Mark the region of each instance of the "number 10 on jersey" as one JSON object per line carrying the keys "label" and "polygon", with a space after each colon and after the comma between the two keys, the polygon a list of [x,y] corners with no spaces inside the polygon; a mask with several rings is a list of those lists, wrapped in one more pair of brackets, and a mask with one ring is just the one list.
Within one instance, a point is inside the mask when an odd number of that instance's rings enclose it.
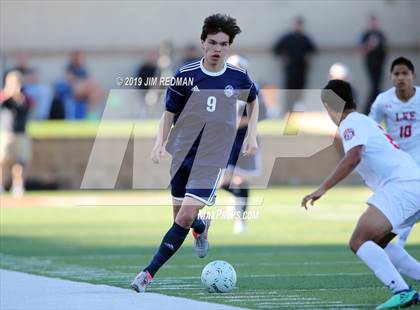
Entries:
{"label": "number 10 on jersey", "polygon": [[411,136],[411,127],[413,126],[409,125],[405,125],[407,126],[401,126],[400,129],[400,137],[403,138],[407,138]]}

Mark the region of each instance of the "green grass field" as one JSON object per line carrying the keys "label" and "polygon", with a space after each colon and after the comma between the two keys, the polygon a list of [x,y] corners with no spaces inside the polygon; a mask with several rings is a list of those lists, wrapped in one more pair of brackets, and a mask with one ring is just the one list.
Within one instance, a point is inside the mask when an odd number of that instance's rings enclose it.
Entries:
{"label": "green grass field", "polygon": [[[250,221],[247,234],[238,236],[232,234],[232,220],[214,220],[210,232],[211,249],[207,258],[201,259],[195,257],[190,235],[180,250],[157,275],[149,291],[201,300],[258,309],[370,308],[388,298],[390,293],[348,248],[347,241],[358,217],[365,207],[364,202],[371,193],[363,187],[340,187],[330,192],[310,212],[299,208],[300,198],[312,188],[285,187],[251,192],[253,196],[263,198],[263,205],[250,207],[260,215],[257,219]],[[35,199],[32,207],[9,207],[3,203],[0,209],[0,268],[15,270],[73,280],[105,284],[126,288],[139,269],[148,263],[163,235],[171,224],[171,208],[167,206],[133,205],[102,206],[98,205],[66,207],[42,205],[37,199],[41,194],[30,194],[24,199]],[[201,270],[208,262],[219,259],[228,261],[235,267],[238,277],[237,287],[231,294],[209,294],[201,287],[200,278]],[[167,197],[168,191],[129,191],[125,192],[59,192],[42,194],[63,201],[77,195],[92,196],[133,197],[133,203],[140,202],[142,197]],[[410,237],[408,249],[416,258],[420,260],[420,229],[416,227]],[[224,198],[228,194],[220,193],[219,198]],[[414,287],[419,288],[418,284],[409,281]],[[213,210],[224,207],[215,205]]]}
{"label": "green grass field", "polygon": [[[95,120],[91,121],[33,121],[28,123],[28,134],[33,138],[92,138],[98,136],[105,138],[114,137],[124,137],[133,133],[136,137],[143,138],[148,138],[155,137],[158,127],[158,120],[148,120],[137,121],[139,120],[112,121],[99,121]],[[273,135],[277,136],[283,134],[296,134],[299,126],[300,131],[306,134],[325,134],[325,130],[318,124],[307,128],[297,125],[295,121],[287,122],[286,118],[277,120],[272,119],[266,120],[259,123],[258,131],[260,135]]]}

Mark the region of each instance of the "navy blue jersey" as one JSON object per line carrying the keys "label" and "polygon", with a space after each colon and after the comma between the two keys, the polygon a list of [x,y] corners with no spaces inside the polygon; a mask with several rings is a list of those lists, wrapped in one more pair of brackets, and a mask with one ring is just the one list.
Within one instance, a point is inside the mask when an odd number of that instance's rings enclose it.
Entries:
{"label": "navy blue jersey", "polygon": [[224,67],[220,72],[209,72],[203,67],[202,60],[182,66],[175,76],[175,80],[193,80],[192,85],[180,86],[172,86],[168,88],[166,96],[166,110],[175,114],[175,124],[171,131],[166,148],[176,162],[182,162],[186,156],[195,156],[195,165],[212,166],[224,168],[227,163],[236,133],[237,115],[237,101],[253,102],[257,94],[256,88],[246,71],[226,63]]}
{"label": "navy blue jersey", "polygon": [[[234,166],[237,164],[240,153],[247,133],[248,125],[238,127],[229,159],[228,164]],[[264,101],[263,97],[259,91],[258,85],[256,85],[259,108],[259,115],[258,122],[266,118],[266,113]],[[239,107],[238,112],[238,118],[248,120],[247,113],[245,107]]]}

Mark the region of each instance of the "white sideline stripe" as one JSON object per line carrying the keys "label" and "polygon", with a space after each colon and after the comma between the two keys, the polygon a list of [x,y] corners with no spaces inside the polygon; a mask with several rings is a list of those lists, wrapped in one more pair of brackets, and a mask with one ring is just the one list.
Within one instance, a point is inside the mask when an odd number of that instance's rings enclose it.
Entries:
{"label": "white sideline stripe", "polygon": [[87,309],[92,310],[100,310],[105,309],[109,310],[168,309],[177,309],[181,310],[190,309],[229,310],[238,310],[243,308],[192,300],[184,298],[168,296],[152,293],[138,294],[131,290],[105,285],[100,285],[57,279],[0,269],[0,309],[5,310],[83,310]]}

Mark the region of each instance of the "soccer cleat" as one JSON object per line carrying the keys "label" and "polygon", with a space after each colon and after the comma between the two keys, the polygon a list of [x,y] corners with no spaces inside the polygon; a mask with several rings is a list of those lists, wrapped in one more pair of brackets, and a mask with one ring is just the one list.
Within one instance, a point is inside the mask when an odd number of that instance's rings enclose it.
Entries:
{"label": "soccer cleat", "polygon": [[194,243],[195,251],[196,255],[200,258],[204,258],[207,255],[209,247],[208,236],[208,230],[210,226],[211,222],[211,218],[207,216],[203,219],[205,226],[203,233],[199,234],[195,233],[193,229],[192,233],[194,238]]}
{"label": "soccer cleat", "polygon": [[385,309],[397,309],[412,306],[410,305],[417,304],[418,302],[418,294],[416,290],[410,289],[409,290],[405,290],[395,294],[388,300],[384,303],[376,307],[376,310]]}
{"label": "soccer cleat", "polygon": [[142,271],[137,275],[131,284],[130,287],[138,293],[143,293],[145,292],[147,287],[149,286],[152,281],[153,278],[152,277],[148,271]]}
{"label": "soccer cleat", "polygon": [[11,190],[13,197],[18,198],[22,197],[24,194],[25,190],[23,186],[13,186]]}
{"label": "soccer cleat", "polygon": [[235,235],[242,234],[246,233],[247,229],[246,224],[244,221],[239,219],[240,220],[236,220],[233,228],[233,232]]}

